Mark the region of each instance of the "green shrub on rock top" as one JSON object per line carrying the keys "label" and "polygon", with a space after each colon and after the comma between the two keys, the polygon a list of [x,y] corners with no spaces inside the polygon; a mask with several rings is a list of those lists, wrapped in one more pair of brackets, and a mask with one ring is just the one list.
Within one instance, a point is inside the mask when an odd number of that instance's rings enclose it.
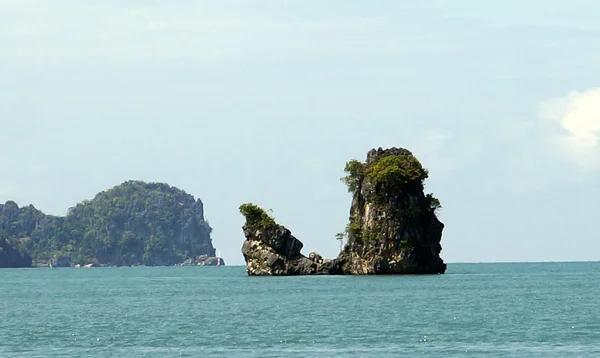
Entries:
{"label": "green shrub on rock top", "polygon": [[414,156],[410,154],[404,154],[400,155],[391,155],[385,156],[374,162],[367,165],[357,160],[353,159],[346,163],[344,171],[348,174],[340,179],[346,184],[349,192],[355,192],[359,187],[364,179],[368,179],[375,188],[390,191],[395,191],[404,189],[409,184],[415,183],[422,184],[428,176],[428,172]]}
{"label": "green shrub on rock top", "polygon": [[412,183],[418,183],[422,184],[424,180],[428,177],[428,172],[414,156],[410,155],[389,155],[381,158],[375,162],[367,166],[365,170],[365,175],[371,182],[375,188],[385,188],[389,190],[397,190],[401,189],[406,185]]}
{"label": "green shrub on rock top", "polygon": [[258,206],[252,203],[244,203],[239,208],[240,213],[245,216],[248,225],[253,226],[257,226],[263,228],[276,225],[275,220],[264,210]]}

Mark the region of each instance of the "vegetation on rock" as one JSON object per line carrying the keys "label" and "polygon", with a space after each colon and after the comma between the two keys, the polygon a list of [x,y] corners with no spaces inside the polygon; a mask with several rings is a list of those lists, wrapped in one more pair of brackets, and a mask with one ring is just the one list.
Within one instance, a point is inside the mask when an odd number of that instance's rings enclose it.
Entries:
{"label": "vegetation on rock", "polygon": [[384,194],[392,194],[407,189],[412,185],[417,189],[421,188],[424,180],[428,178],[428,170],[422,167],[421,163],[409,151],[403,151],[398,154],[384,156],[371,163],[362,163],[355,159],[348,161],[345,166],[344,171],[348,174],[340,179],[347,185],[348,192],[354,193],[358,188],[366,177],[375,190]]}
{"label": "vegetation on rock", "polygon": [[0,229],[4,230],[9,239],[23,241],[26,252],[32,257],[34,265],[43,265],[62,257],[68,257],[71,264],[86,264],[120,266],[143,265],[153,266],[162,265],[174,265],[201,255],[214,256],[215,252],[210,236],[212,230],[209,223],[205,221],[202,202],[181,190],[162,183],[147,183],[139,181],[129,181],[100,193],[92,200],[82,202],[70,209],[65,217],[46,215],[32,206],[20,208],[12,201],[0,206]]}
{"label": "vegetation on rock", "polygon": [[364,163],[352,160],[345,165],[347,176],[342,178],[353,196],[349,222],[346,228],[347,246],[338,258],[342,266],[342,271],[371,273],[444,272],[445,265],[439,256],[441,235],[444,225],[436,218],[436,212],[441,206],[440,201],[431,194],[423,194],[424,182],[428,177],[428,172],[411,152],[402,148],[378,149],[370,150]]}
{"label": "vegetation on rock", "polygon": [[[348,174],[340,179],[347,185],[347,190],[355,196],[360,195],[358,191],[366,180],[372,193],[369,197],[365,198],[370,204],[378,205],[389,214],[411,217],[418,217],[421,213],[421,207],[413,205],[403,205],[397,201],[399,195],[408,192],[419,192],[423,190],[424,181],[428,178],[429,173],[412,153],[407,150],[400,149],[391,154],[383,155],[371,162],[363,163],[355,159],[348,161],[345,166],[344,171]],[[377,234],[373,232],[363,233],[357,215],[352,215],[343,235],[352,236],[359,240],[373,237]],[[434,211],[441,208],[441,202],[430,193],[424,196],[427,206]]]}
{"label": "vegetation on rock", "polygon": [[346,163],[344,170],[347,174],[346,176],[341,178],[341,179],[347,186],[349,192],[354,192],[358,188],[364,177],[365,172],[364,166],[360,161],[353,159]]}
{"label": "vegetation on rock", "polygon": [[407,185],[415,183],[422,184],[424,180],[428,177],[428,171],[422,167],[421,163],[411,154],[406,154],[402,155],[391,155],[385,156],[368,165],[365,170],[365,175],[376,189],[383,189],[390,193],[394,191],[405,189]]}
{"label": "vegetation on rock", "polygon": [[244,203],[239,208],[240,213],[245,216],[246,220],[248,226],[255,227],[259,227],[263,228],[276,226],[275,220],[263,209],[256,205],[252,203]]}
{"label": "vegetation on rock", "polygon": [[440,202],[437,198],[433,196],[434,195],[430,193],[426,195],[425,198],[430,208],[436,211],[442,207]]}

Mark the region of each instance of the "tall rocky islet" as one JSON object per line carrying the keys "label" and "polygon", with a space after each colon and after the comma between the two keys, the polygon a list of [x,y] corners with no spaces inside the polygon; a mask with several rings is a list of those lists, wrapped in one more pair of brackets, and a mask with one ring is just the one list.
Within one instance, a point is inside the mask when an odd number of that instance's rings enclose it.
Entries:
{"label": "tall rocky islet", "polygon": [[303,245],[288,229],[278,224],[263,210],[257,206],[249,203],[240,206],[240,212],[247,218],[242,230],[246,238],[241,250],[246,262],[248,276],[328,274],[353,275],[386,274],[440,274],[445,272],[447,266],[440,257],[442,232],[445,225],[436,217],[436,210],[441,207],[439,201],[431,194],[424,194],[424,182],[429,173],[409,150],[401,148],[380,149],[369,150],[365,163],[354,160],[347,163],[345,169],[347,175],[343,179],[352,195],[349,222],[344,233],[338,234],[348,239],[346,244],[337,258],[329,260],[312,251],[307,258],[301,252]]}

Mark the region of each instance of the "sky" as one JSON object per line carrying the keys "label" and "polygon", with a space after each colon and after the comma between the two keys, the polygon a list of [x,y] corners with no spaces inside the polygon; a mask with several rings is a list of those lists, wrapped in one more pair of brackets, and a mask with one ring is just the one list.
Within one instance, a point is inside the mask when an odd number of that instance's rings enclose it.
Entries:
{"label": "sky", "polygon": [[487,262],[600,260],[600,240],[597,231],[600,167],[600,4],[597,0],[458,1],[275,0],[163,1],[151,0],[0,0],[0,202],[15,200],[20,206],[32,204],[47,213],[64,216],[68,208],[128,179],[167,182],[204,201],[206,218],[213,228],[213,242],[228,265],[245,264],[241,254],[243,217],[238,212],[239,205],[250,201],[273,211],[274,217],[304,243],[303,254],[315,251],[334,258],[340,249],[334,235],[346,226],[351,198],[341,180],[345,161],[364,158],[371,148],[396,146],[410,149],[431,173],[425,188],[441,199],[440,220],[445,223],[442,257],[446,262]]}

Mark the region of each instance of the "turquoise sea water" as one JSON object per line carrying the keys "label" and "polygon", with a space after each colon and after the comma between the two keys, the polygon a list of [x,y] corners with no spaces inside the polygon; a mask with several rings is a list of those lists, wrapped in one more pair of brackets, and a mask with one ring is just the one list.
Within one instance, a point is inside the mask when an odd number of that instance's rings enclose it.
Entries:
{"label": "turquoise sea water", "polygon": [[324,276],[304,277],[247,277],[244,267],[162,267],[70,269],[0,269],[0,357],[315,357],[546,357],[600,357],[600,263],[538,263],[532,264],[450,264],[447,274],[434,276],[389,276],[367,277]]}

